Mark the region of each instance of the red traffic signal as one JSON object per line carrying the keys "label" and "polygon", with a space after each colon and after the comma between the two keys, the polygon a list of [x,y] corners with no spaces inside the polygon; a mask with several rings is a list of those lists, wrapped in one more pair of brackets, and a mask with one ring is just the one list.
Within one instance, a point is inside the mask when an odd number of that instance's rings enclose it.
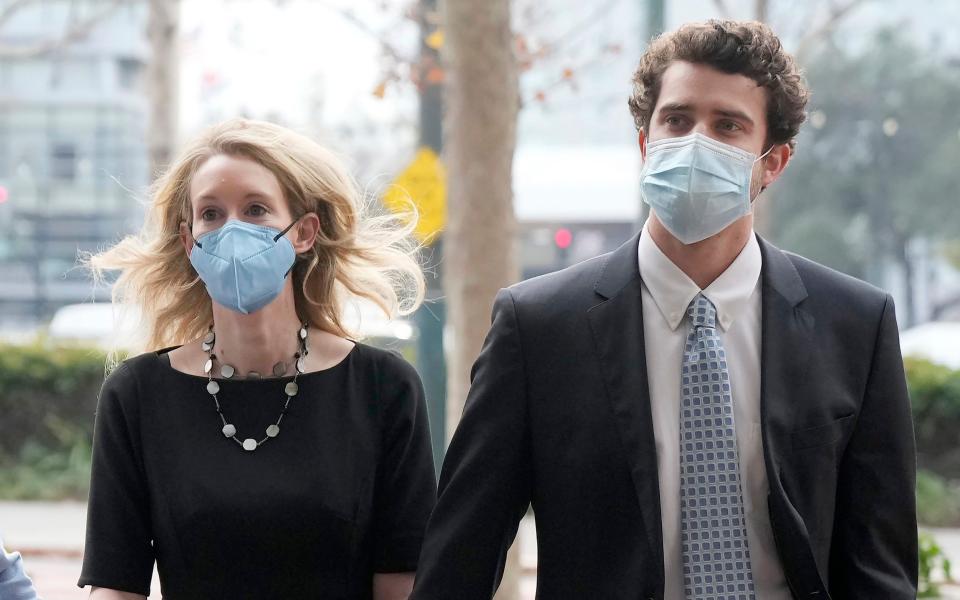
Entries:
{"label": "red traffic signal", "polygon": [[572,232],[566,228],[560,228],[555,233],[554,239],[556,246],[560,249],[567,249],[571,245],[573,236]]}

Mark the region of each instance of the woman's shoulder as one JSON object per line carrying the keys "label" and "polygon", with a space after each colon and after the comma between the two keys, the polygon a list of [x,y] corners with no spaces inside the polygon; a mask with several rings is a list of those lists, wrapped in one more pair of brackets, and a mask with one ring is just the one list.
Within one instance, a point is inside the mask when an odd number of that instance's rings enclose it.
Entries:
{"label": "woman's shoulder", "polygon": [[161,354],[174,349],[176,347],[171,347],[156,351],[150,351],[141,353],[127,358],[120,362],[110,374],[112,376],[135,379],[150,374],[156,373],[160,367],[164,366]]}
{"label": "woman's shoulder", "polygon": [[140,395],[140,390],[144,388],[144,383],[155,377],[162,365],[161,359],[157,352],[151,351],[126,358],[109,369],[103,383],[100,397],[102,403],[105,397],[115,397],[119,400],[129,402]]}
{"label": "woman's shoulder", "polygon": [[405,381],[419,381],[419,376],[414,366],[409,363],[399,351],[370,345],[357,341],[355,351],[364,363],[376,371],[380,379],[388,382]]}

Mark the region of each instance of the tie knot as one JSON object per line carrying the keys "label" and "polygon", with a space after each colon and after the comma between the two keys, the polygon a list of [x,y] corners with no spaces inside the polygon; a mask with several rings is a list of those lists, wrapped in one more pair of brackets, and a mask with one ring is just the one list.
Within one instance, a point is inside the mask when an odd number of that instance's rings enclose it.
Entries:
{"label": "tie knot", "polygon": [[698,294],[691,302],[687,310],[687,313],[694,327],[699,327],[716,328],[716,309],[712,302],[702,294]]}

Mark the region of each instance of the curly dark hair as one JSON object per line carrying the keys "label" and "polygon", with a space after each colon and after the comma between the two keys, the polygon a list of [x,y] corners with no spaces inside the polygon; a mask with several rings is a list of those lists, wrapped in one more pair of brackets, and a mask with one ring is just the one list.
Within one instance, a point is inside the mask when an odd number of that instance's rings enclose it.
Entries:
{"label": "curly dark hair", "polygon": [[628,103],[638,131],[648,126],[659,95],[662,76],[672,61],[678,60],[707,65],[726,73],[745,75],[767,90],[767,143],[772,144],[788,144],[792,150],[795,146],[795,137],[806,117],[805,107],[809,97],[809,91],[792,56],[783,49],[780,41],[768,26],[756,21],[710,20],[705,22],[685,24],[675,31],[659,36],[652,41],[642,56],[633,78],[633,91]]}

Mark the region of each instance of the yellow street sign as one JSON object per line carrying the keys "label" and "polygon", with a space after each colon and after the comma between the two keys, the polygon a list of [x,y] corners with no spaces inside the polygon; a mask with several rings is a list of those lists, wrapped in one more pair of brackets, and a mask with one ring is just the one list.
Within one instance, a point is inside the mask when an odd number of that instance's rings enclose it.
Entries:
{"label": "yellow street sign", "polygon": [[427,147],[422,147],[418,151],[414,159],[407,167],[393,182],[386,191],[383,198],[384,205],[394,213],[409,213],[411,200],[419,212],[417,225],[414,234],[421,242],[429,244],[444,227],[446,218],[446,180],[445,169],[436,152]]}
{"label": "yellow street sign", "polygon": [[444,41],[444,34],[441,29],[437,29],[425,38],[425,42],[427,46],[435,50],[440,50],[443,45]]}

